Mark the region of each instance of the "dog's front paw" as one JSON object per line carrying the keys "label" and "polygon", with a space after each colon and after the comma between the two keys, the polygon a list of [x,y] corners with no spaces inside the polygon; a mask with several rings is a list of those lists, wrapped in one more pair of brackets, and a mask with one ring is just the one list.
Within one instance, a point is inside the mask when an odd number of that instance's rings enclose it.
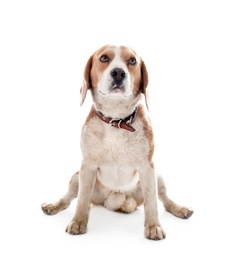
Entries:
{"label": "dog's front paw", "polygon": [[160,240],[165,238],[166,236],[165,232],[163,230],[160,226],[145,226],[145,230],[144,233],[146,238],[154,240]]}
{"label": "dog's front paw", "polygon": [[69,224],[66,229],[66,232],[73,235],[83,234],[87,232],[87,221],[80,221],[72,220]]}

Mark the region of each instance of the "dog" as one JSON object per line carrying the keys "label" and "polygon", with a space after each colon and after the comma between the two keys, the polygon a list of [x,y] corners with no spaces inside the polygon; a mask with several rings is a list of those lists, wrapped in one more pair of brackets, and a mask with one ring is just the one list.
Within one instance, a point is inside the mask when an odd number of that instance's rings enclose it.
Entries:
{"label": "dog", "polygon": [[55,203],[45,203],[41,205],[43,212],[49,215],[53,215],[67,208],[73,199],[77,197],[77,206],[76,211],[71,221],[66,228],[66,232],[73,235],[86,233],[91,203],[97,205],[103,205],[108,209],[114,211],[128,213],[135,211],[137,207],[143,204],[145,217],[144,234],[147,239],[160,240],[166,236],[160,224],[158,215],[157,198],[161,200],[166,210],[176,216],[185,219],[190,217],[193,213],[192,208],[179,205],[170,199],[166,193],[166,188],[162,177],[156,173],[153,161],[154,145],[153,129],[147,112],[148,108],[148,96],[147,92],[148,82],[148,72],[144,61],[132,48],[125,46],[106,45],[94,52],[89,59],[85,67],[83,84],[80,91],[82,105],[86,97],[88,89],[92,95],[93,104],[82,128],[81,139],[82,161],[80,170],[71,177],[67,193]]}

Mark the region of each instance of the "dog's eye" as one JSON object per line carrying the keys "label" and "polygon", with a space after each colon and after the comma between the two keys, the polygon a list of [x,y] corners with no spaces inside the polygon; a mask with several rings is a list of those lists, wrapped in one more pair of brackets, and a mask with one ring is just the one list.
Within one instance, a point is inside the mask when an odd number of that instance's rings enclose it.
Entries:
{"label": "dog's eye", "polygon": [[100,61],[103,62],[108,62],[109,61],[109,57],[107,55],[103,55],[100,57]]}
{"label": "dog's eye", "polygon": [[137,63],[136,58],[132,57],[128,60],[128,64],[133,65],[135,65]]}

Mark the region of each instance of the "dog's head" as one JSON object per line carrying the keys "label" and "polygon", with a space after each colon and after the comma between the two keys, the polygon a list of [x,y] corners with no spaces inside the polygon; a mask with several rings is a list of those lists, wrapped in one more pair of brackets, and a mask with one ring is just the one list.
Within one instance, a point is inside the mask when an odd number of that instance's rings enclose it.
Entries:
{"label": "dog's head", "polygon": [[144,61],[137,55],[133,49],[123,46],[106,45],[95,52],[89,59],[85,67],[83,84],[81,88],[81,106],[85,99],[88,88],[91,90],[95,106],[100,110],[104,110],[105,107],[109,111],[108,107],[120,107],[129,109],[136,105],[141,98],[142,94],[144,94],[147,107],[148,107],[148,98],[147,94],[148,76],[147,70]]}

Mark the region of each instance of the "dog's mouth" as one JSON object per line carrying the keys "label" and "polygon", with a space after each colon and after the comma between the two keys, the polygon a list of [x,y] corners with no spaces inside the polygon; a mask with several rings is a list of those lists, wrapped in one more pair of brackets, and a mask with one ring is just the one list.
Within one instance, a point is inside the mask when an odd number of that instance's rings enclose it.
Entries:
{"label": "dog's mouth", "polygon": [[110,88],[110,92],[113,93],[124,93],[125,92],[125,88],[124,85],[120,84],[121,85],[117,84],[115,84]]}
{"label": "dog's mouth", "polygon": [[115,84],[112,86],[112,90],[117,90],[118,89],[123,91],[124,89],[124,85],[122,84]]}
{"label": "dog's mouth", "polygon": [[130,92],[126,91],[126,86],[122,83],[124,82],[118,82],[114,81],[109,85],[107,90],[99,90],[99,93],[103,95],[103,96],[118,95],[125,98],[131,97],[133,95]]}
{"label": "dog's mouth", "polygon": [[104,96],[109,96],[113,94],[121,94],[122,97],[127,98],[132,96],[132,94],[127,95],[124,93],[125,92],[121,90],[120,87],[117,87],[115,88],[110,91],[108,92],[110,93],[105,93],[100,90],[99,91],[100,94]]}

